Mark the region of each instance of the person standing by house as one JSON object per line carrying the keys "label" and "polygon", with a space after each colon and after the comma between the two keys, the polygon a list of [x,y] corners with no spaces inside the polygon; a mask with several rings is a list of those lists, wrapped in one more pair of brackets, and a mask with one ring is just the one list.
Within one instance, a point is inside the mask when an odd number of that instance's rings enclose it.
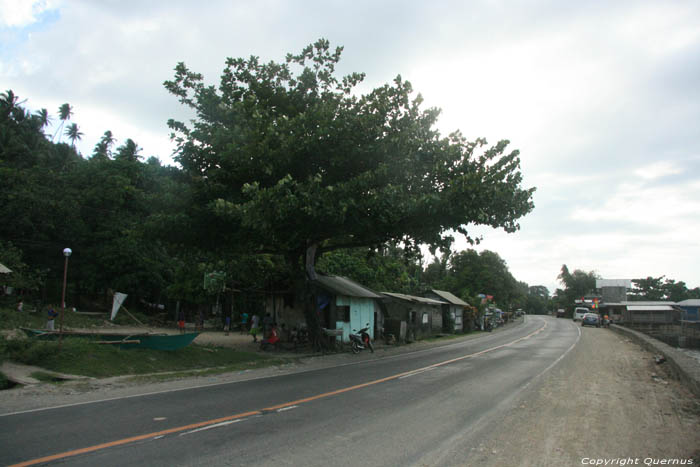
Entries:
{"label": "person standing by house", "polygon": [[204,327],[204,324],[205,316],[203,308],[200,307],[199,312],[197,327],[200,332],[202,332]]}
{"label": "person standing by house", "polygon": [[179,313],[178,314],[178,325],[180,333],[180,334],[184,334],[185,332],[185,313],[183,309],[180,309]]}
{"label": "person standing by house", "polygon": [[244,334],[248,332],[248,320],[249,316],[247,312],[246,313],[245,311],[241,313],[240,334]]}
{"label": "person standing by house", "polygon": [[263,332],[263,338],[265,338],[269,337],[269,335],[273,321],[271,316],[270,313],[266,313],[264,317],[262,322]]}
{"label": "person standing by house", "polygon": [[253,337],[254,341],[252,342],[257,343],[257,335],[259,331],[259,316],[255,313],[254,313],[251,319],[251,326],[250,333]]}
{"label": "person standing by house", "polygon": [[54,307],[49,307],[47,314],[48,316],[46,328],[50,331],[54,331],[55,330],[54,323],[55,319],[58,315],[58,311],[57,313],[53,308]]}

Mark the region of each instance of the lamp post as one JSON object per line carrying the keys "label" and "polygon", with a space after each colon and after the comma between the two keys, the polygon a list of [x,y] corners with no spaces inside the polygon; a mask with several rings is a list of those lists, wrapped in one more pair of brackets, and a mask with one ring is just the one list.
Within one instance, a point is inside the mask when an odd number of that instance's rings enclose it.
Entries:
{"label": "lamp post", "polygon": [[67,277],[68,259],[72,252],[71,248],[66,248],[63,250],[63,254],[65,257],[64,267],[63,286],[62,291],[61,312],[59,332],[59,350],[60,352],[62,342],[63,330],[64,315],[65,309],[65,300]]}

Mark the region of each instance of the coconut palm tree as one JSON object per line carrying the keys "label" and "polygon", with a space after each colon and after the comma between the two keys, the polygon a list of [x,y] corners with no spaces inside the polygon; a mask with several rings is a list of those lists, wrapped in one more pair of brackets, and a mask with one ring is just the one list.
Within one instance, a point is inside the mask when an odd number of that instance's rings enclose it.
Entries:
{"label": "coconut palm tree", "polygon": [[33,117],[37,120],[40,125],[41,130],[42,129],[46,127],[51,123],[52,119],[47,110],[47,109],[43,108],[42,109],[36,112],[35,113]]}
{"label": "coconut palm tree", "polygon": [[79,126],[75,123],[71,123],[66,129],[65,134],[71,141],[71,145],[74,149],[76,140],[81,140],[83,133],[79,131]]}
{"label": "coconut palm tree", "polygon": [[11,116],[15,116],[19,109],[21,110],[20,106],[24,101],[20,102],[18,96],[14,94],[13,90],[8,90],[0,95],[0,107],[2,110],[3,117],[6,118]]}
{"label": "coconut palm tree", "polygon": [[[53,137],[52,140],[59,134],[64,127],[65,122],[70,119],[73,113],[72,107],[67,103],[63,103],[59,108],[59,118],[61,121],[60,125]],[[60,143],[60,137],[59,140]]]}
{"label": "coconut palm tree", "polygon": [[107,130],[104,134],[100,140],[96,145],[93,154],[93,158],[95,157],[105,159],[109,159],[111,156],[111,148],[114,144],[116,140],[110,130]]}
{"label": "coconut palm tree", "polygon": [[117,154],[114,159],[126,160],[132,162],[138,161],[141,157],[140,154],[141,148],[139,148],[136,142],[129,138],[123,145],[118,148]]}

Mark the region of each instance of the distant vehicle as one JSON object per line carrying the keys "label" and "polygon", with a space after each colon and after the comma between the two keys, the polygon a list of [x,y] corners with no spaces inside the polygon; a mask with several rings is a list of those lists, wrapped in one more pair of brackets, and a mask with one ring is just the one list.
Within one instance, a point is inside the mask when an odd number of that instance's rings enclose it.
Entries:
{"label": "distant vehicle", "polygon": [[585,314],[590,312],[589,308],[583,307],[576,307],[574,311],[573,318],[574,322],[582,319]]}
{"label": "distant vehicle", "polygon": [[556,313],[556,317],[559,318],[564,318],[565,316],[565,309],[557,309]]}
{"label": "distant vehicle", "polygon": [[581,322],[582,327],[588,325],[598,327],[600,327],[600,319],[598,315],[594,313],[585,313],[582,319],[582,324]]}

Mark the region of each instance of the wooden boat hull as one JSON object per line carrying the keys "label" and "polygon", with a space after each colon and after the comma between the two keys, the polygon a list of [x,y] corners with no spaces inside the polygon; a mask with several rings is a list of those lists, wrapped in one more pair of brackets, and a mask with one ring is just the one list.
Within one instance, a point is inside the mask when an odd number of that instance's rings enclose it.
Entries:
{"label": "wooden boat hull", "polygon": [[[95,333],[72,331],[63,331],[63,338],[80,338],[93,340],[100,343],[117,345],[124,349],[143,348],[159,350],[176,350],[188,346],[199,334],[198,332],[192,333],[167,335],[169,334],[153,334],[147,333],[129,334],[107,333]],[[36,329],[20,328],[30,337],[45,340],[55,340],[59,338],[61,332]]]}

